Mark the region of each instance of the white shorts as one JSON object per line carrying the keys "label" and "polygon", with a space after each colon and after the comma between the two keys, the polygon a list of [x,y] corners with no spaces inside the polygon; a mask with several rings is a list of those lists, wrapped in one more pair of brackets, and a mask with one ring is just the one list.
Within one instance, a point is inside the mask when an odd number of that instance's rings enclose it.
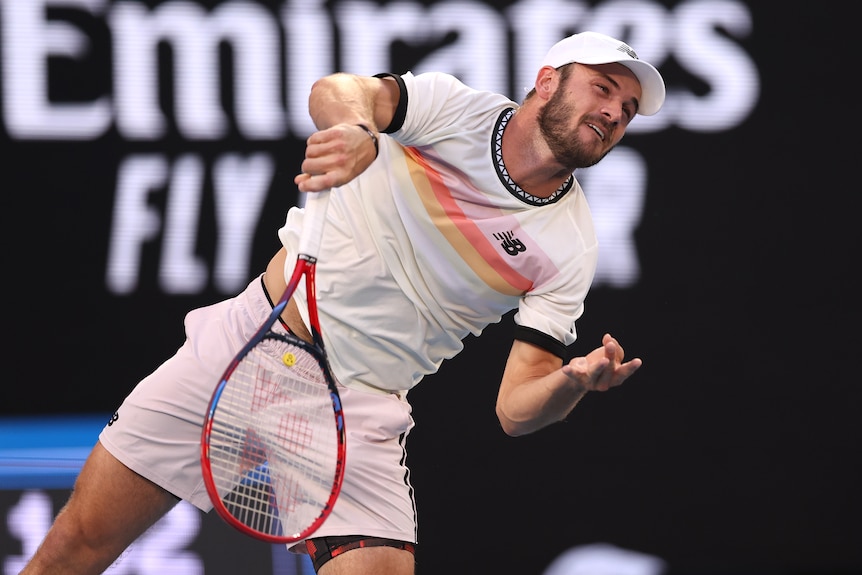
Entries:
{"label": "white shorts", "polygon": [[[112,421],[101,432],[100,441],[110,453],[129,468],[204,511],[210,511],[212,505],[203,483],[200,462],[201,428],[212,392],[228,363],[271,313],[271,307],[263,291],[261,279],[257,278],[237,297],[189,312],[185,319],[186,340],[177,353],[139,383],[123,402]],[[313,536],[361,535],[416,542],[415,504],[406,461],[405,441],[414,424],[409,403],[397,395],[354,390],[339,385],[345,420],[347,452],[343,487],[331,514]]]}

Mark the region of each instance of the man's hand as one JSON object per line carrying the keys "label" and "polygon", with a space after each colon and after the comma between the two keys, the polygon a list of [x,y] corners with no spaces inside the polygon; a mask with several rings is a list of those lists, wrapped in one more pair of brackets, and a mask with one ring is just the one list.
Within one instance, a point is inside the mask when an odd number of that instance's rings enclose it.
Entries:
{"label": "man's hand", "polygon": [[642,365],[642,360],[637,357],[623,363],[624,351],[618,341],[609,334],[604,334],[602,341],[602,346],[595,349],[584,357],[573,358],[569,363],[563,366],[562,370],[565,375],[576,382],[586,391],[604,391],[620,385]]}
{"label": "man's hand", "polygon": [[302,172],[293,179],[301,192],[317,192],[347,183],[364,171],[376,158],[377,150],[374,141],[363,127],[353,124],[340,124],[314,133],[307,140],[305,158],[301,166]]}

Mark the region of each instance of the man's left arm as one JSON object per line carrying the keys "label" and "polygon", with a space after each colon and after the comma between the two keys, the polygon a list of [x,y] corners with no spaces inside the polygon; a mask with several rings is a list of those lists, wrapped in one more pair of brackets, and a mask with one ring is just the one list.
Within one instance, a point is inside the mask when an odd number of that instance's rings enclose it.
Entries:
{"label": "man's left arm", "polygon": [[605,334],[601,345],[585,356],[573,358],[564,365],[559,357],[536,345],[518,340],[514,341],[509,354],[497,397],[496,412],[504,431],[511,436],[524,435],[565,419],[588,391],[604,391],[620,385],[643,364],[639,357],[624,362],[624,348],[609,334]]}

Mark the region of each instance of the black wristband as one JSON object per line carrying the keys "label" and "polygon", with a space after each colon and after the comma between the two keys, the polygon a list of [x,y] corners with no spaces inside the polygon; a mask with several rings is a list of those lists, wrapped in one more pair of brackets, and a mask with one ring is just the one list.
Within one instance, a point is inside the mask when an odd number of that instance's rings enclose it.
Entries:
{"label": "black wristband", "polygon": [[366,131],[372,140],[373,144],[375,148],[375,159],[379,154],[379,144],[377,135],[367,126],[361,123],[355,125]]}

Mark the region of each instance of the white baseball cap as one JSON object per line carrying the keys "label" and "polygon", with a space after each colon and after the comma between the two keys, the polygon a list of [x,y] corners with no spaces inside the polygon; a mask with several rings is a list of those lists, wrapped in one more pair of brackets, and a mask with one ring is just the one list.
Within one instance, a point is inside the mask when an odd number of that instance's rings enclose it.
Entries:
{"label": "white baseball cap", "polygon": [[578,63],[590,65],[613,63],[620,63],[626,66],[635,74],[641,85],[642,96],[639,102],[638,114],[648,116],[656,114],[664,104],[666,89],[662,76],[655,67],[645,61],[639,60],[634,50],[623,42],[599,33],[587,31],[572,35],[556,43],[548,52],[541,65],[557,68],[570,63]]}

